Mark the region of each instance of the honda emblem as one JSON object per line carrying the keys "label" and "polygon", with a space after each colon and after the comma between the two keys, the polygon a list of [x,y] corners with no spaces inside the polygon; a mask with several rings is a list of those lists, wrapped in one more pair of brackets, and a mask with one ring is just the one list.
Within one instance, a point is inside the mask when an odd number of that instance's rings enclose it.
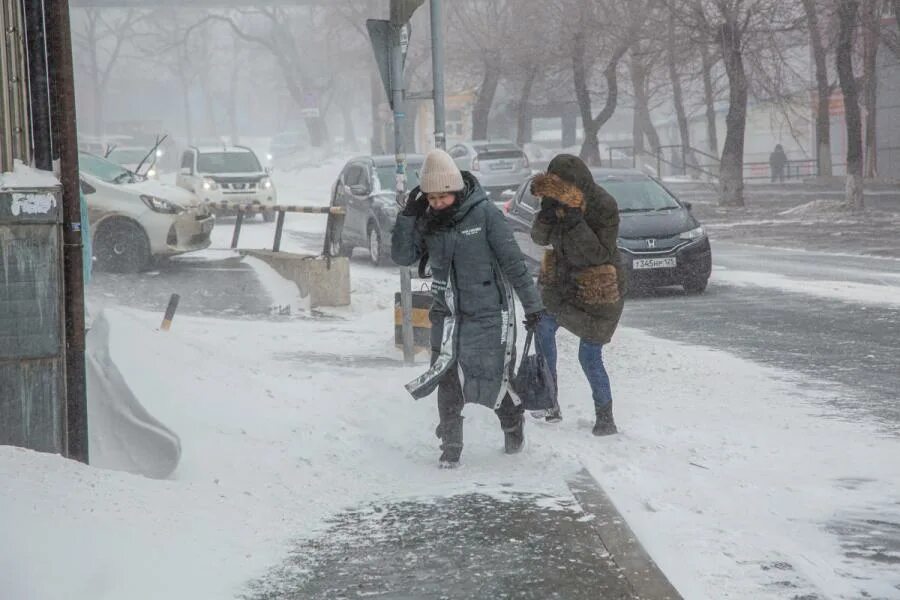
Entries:
{"label": "honda emblem", "polygon": [[655,248],[656,246],[656,240],[654,239],[647,239],[646,241],[647,243],[647,247],[650,248]]}

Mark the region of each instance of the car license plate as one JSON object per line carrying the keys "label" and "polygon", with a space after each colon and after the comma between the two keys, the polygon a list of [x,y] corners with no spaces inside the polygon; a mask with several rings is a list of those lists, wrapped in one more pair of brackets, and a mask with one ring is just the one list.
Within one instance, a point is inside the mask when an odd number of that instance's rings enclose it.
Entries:
{"label": "car license plate", "polygon": [[512,170],[515,166],[512,162],[498,161],[493,163],[488,166],[492,170]]}
{"label": "car license plate", "polygon": [[669,268],[673,268],[677,267],[677,262],[676,257],[667,257],[663,258],[636,259],[632,263],[633,269],[648,269]]}

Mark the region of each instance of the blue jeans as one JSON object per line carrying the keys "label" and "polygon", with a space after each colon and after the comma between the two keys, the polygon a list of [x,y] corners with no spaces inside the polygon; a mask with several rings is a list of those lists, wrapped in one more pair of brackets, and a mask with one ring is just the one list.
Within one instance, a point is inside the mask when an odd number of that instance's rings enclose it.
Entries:
{"label": "blue jeans", "polygon": [[[591,387],[595,408],[598,409],[607,406],[612,400],[610,381],[602,359],[602,352],[603,344],[590,342],[581,338],[579,350],[579,361]],[[556,333],[560,326],[553,315],[546,314],[537,324],[535,335],[538,351],[542,353],[547,361],[553,375],[557,380],[557,358]]]}

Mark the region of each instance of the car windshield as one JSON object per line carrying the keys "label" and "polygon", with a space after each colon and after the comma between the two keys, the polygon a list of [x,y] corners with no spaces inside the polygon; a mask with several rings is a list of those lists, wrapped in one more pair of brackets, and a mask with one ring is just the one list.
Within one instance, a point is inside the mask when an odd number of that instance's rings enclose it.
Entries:
{"label": "car windshield", "polygon": [[121,165],[136,165],[142,161],[150,153],[149,149],[119,149],[111,151],[107,158],[111,161]]}
{"label": "car windshield", "polygon": [[[386,165],[382,166],[377,166],[376,170],[381,190],[394,190],[396,185],[395,182],[395,171],[396,167],[393,165]],[[407,163],[407,189],[411,189],[419,185],[419,173],[423,163]]]}
{"label": "car windshield", "polygon": [[107,183],[120,184],[135,183],[142,180],[136,174],[111,161],[92,154],[81,152],[79,155],[79,169]]}
{"label": "car windshield", "polygon": [[203,153],[199,154],[198,163],[198,171],[204,173],[243,173],[258,172],[262,170],[260,164],[255,155],[251,152],[219,152]]}
{"label": "car windshield", "polygon": [[667,190],[651,179],[647,178],[625,178],[607,177],[598,179],[597,183],[616,199],[620,212],[645,212],[667,210],[679,208],[679,204]]}

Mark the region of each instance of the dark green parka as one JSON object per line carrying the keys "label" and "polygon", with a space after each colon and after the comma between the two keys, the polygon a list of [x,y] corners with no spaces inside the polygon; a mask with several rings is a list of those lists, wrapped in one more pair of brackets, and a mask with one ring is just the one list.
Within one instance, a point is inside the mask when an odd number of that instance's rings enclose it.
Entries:
{"label": "dark green parka", "polygon": [[623,309],[626,286],[625,275],[617,245],[619,215],[616,200],[594,181],[589,169],[581,159],[573,155],[561,154],[552,160],[546,173],[535,178],[532,185],[532,192],[543,199],[542,208],[533,225],[531,235],[536,244],[553,247],[545,253],[539,283],[546,308],[562,326],[577,336],[590,342],[609,343],[615,331]]}

